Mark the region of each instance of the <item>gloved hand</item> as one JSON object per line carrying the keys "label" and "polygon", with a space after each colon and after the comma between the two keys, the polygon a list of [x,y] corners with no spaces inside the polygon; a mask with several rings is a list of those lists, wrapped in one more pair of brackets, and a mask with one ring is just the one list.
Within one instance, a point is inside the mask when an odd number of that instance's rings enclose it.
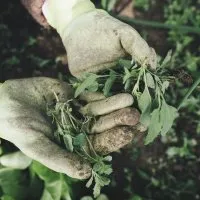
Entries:
{"label": "gloved hand", "polygon": [[[0,137],[13,143],[26,155],[38,161],[53,170],[59,172],[64,173],[71,177],[81,179],[88,178],[91,174],[91,166],[84,160],[75,154],[66,151],[53,142],[53,134],[52,123],[46,113],[46,105],[55,101],[54,91],[56,93],[60,101],[67,101],[73,97],[73,90],[68,84],[54,79],[40,77],[42,78],[34,78],[13,80],[9,80],[0,85]],[[133,99],[131,95],[127,94],[119,94],[106,99],[103,95],[89,93],[80,97],[83,100],[91,102],[81,109],[81,113],[88,113],[99,116],[102,115],[93,126],[91,131],[93,134],[98,133],[98,134],[92,136],[92,142],[95,149],[98,153],[106,154],[119,149],[131,141],[135,137],[132,129],[138,122],[139,118],[139,114],[137,110],[133,108],[124,108],[132,105]],[[6,160],[5,158],[1,161],[5,164]],[[12,156],[16,158],[16,154]]]}
{"label": "gloved hand", "polygon": [[123,57],[129,53],[132,57],[132,58],[140,63],[145,63],[152,68],[155,68],[157,63],[155,49],[150,48],[146,42],[141,37],[135,29],[128,25],[112,17],[104,10],[95,9],[93,3],[89,0],[46,0],[43,6],[43,12],[49,24],[57,30],[61,37],[67,52],[69,67],[71,73],[75,76],[81,76],[82,73],[86,71],[91,72],[96,72],[103,69],[114,66],[119,58]]}
{"label": "gloved hand", "polygon": [[42,6],[44,2],[44,0],[21,0],[21,2],[24,6],[29,12],[32,16],[40,25],[44,26],[48,26],[48,24],[44,16],[43,15],[42,10]]}

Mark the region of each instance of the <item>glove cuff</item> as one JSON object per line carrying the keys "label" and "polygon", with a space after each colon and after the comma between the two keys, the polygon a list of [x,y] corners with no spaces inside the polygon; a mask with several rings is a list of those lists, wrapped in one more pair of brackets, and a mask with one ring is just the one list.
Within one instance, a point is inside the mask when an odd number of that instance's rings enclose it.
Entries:
{"label": "glove cuff", "polygon": [[48,23],[57,30],[57,32],[61,35],[63,35],[63,33],[68,24],[77,17],[85,13],[95,10],[95,7],[93,3],[89,0],[46,0],[42,8],[43,13],[46,18]]}

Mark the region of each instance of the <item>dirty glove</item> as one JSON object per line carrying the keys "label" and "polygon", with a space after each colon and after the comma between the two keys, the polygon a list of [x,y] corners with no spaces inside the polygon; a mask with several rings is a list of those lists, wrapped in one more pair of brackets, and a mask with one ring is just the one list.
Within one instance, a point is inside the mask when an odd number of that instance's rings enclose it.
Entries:
{"label": "dirty glove", "polygon": [[[72,98],[73,98],[73,90],[68,84],[54,79],[40,77],[42,78],[34,78],[13,80],[9,80],[0,85],[0,137],[16,145],[23,153],[53,170],[59,172],[64,173],[71,177],[81,179],[88,178],[91,174],[91,168],[88,163],[77,155],[66,151],[53,142],[54,139],[51,119],[49,119],[46,113],[46,107],[47,103],[55,102],[55,97],[54,92],[56,93],[60,101],[64,102]],[[119,94],[106,99],[103,95],[87,93],[79,98],[89,103],[80,110],[83,114],[87,113],[100,116],[96,124],[93,125],[91,132],[93,134],[91,137],[93,145],[96,151],[101,154],[106,154],[117,150],[127,144],[133,139],[134,135],[131,127],[135,126],[138,122],[139,118],[139,114],[137,110],[133,108],[125,108],[132,105],[133,99],[131,95],[127,94]],[[8,159],[4,158],[0,158],[1,164],[6,165]],[[28,159],[20,168],[25,168],[30,161]],[[19,155],[14,154],[10,156],[19,160]]]}
{"label": "dirty glove", "polygon": [[42,12],[42,6],[44,2],[44,0],[21,0],[21,2],[24,6],[29,12],[32,16],[40,25],[44,26],[48,26],[48,24]]}
{"label": "dirty glove", "polygon": [[146,63],[152,68],[156,68],[156,55],[154,49],[150,48],[146,42],[141,37],[135,29],[128,25],[112,17],[104,10],[95,9],[93,3],[89,0],[46,0],[43,6],[43,12],[49,24],[57,30],[61,37],[67,53],[70,72],[75,76],[80,76],[84,71],[95,72],[115,65],[118,59],[128,54],[132,55],[132,58],[140,63]]}

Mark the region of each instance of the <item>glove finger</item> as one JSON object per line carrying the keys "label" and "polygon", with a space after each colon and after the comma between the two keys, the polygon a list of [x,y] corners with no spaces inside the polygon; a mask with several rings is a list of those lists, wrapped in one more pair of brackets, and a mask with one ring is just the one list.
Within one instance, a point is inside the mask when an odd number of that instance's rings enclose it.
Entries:
{"label": "glove finger", "polygon": [[138,123],[135,128],[137,128],[135,129],[141,133],[143,133],[147,131],[147,127],[141,123]]}
{"label": "glove finger", "polygon": [[[20,144],[22,143],[17,144],[15,143],[16,146],[21,149],[22,153],[23,152],[30,157],[38,161],[49,168],[57,172],[64,173],[73,178],[81,179],[85,179],[90,177],[91,173],[91,169],[89,164],[85,162],[82,158],[73,153],[70,153],[65,150],[61,148],[49,139],[42,134],[37,138],[34,140],[30,142],[27,137],[27,143],[25,144]],[[32,134],[39,134],[37,133],[39,132],[35,133],[32,130]]]}
{"label": "glove finger", "polygon": [[97,101],[89,103],[85,106],[80,109],[80,112],[84,115],[90,115],[95,116],[107,114],[120,109],[127,107],[132,105],[134,100],[133,99],[132,95],[131,95],[127,93],[122,93],[115,95],[102,100]]}
{"label": "glove finger", "polygon": [[94,135],[95,136],[90,136],[91,141],[96,152],[100,154],[105,155],[118,150],[126,145],[132,141],[135,136],[137,132],[138,131],[133,131],[130,127],[126,126],[122,126],[120,127],[116,127],[100,134]]}
{"label": "glove finger", "polygon": [[115,127],[118,126],[126,125],[129,126],[136,126],[134,125],[138,124],[140,115],[137,109],[129,107],[130,108],[124,108],[116,111],[104,116],[102,116],[96,121],[91,130],[91,133],[100,133]]}
{"label": "glove finger", "polygon": [[156,69],[157,61],[157,57],[154,49],[148,46],[147,42],[142,38],[136,30],[131,27],[127,25],[128,26],[126,26],[119,30],[121,44],[125,51],[132,56],[132,58],[141,64],[145,64],[149,65],[151,69]]}
{"label": "glove finger", "polygon": [[[1,119],[1,133],[1,137],[11,142],[17,146],[24,154],[37,161],[41,163],[51,169],[57,172],[64,173],[73,178],[84,179],[88,178],[91,174],[91,169],[89,164],[84,160],[76,154],[70,153],[60,147],[51,140],[46,136],[53,135],[52,131],[49,125],[45,122],[36,118],[34,120],[30,117],[23,118],[21,117],[15,119],[5,120]],[[9,125],[12,124],[12,128],[6,128],[11,126]]]}
{"label": "glove finger", "polygon": [[25,169],[31,164],[32,160],[32,159],[28,157],[20,151],[18,151],[16,152],[7,154],[0,157],[0,164],[4,165],[3,166],[12,168],[17,169],[21,169],[21,170]]}
{"label": "glove finger", "polygon": [[102,100],[106,98],[103,94],[104,93],[96,92],[85,92],[79,96],[79,99],[87,102],[88,104],[90,102]]}
{"label": "glove finger", "polygon": [[[73,89],[67,83],[59,81],[60,80],[50,78],[42,77],[38,77],[36,78],[32,78],[13,80],[9,80],[2,84],[1,89],[1,93],[8,94],[10,95],[4,95],[0,96],[0,102],[3,106],[4,102],[8,102],[10,97],[14,97],[15,101],[11,104],[16,104],[16,100],[18,102],[22,102],[23,105],[25,101],[29,105],[27,109],[28,109],[33,106],[35,107],[34,113],[35,112],[36,112],[38,108],[43,110],[46,111],[46,107],[48,103],[49,104],[55,103],[56,99],[55,94],[60,102],[65,102],[65,101],[70,99],[74,97]],[[4,108],[1,107],[0,109],[3,109],[4,115],[9,115],[13,113],[11,112],[13,109],[12,107],[10,112],[8,112],[7,107],[9,106],[4,106]],[[15,111],[21,113],[22,113],[20,109],[19,111]],[[34,116],[31,113],[30,116]]]}

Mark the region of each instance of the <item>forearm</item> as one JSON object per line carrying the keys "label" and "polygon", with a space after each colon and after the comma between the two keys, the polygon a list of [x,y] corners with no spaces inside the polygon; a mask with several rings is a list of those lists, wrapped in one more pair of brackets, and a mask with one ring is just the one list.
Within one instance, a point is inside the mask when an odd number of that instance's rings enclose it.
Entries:
{"label": "forearm", "polygon": [[46,0],[42,8],[44,16],[46,17],[48,23],[57,30],[60,35],[62,35],[62,33],[69,23],[75,18],[83,13],[85,13],[94,10],[95,8],[94,4],[89,0],[56,0],[58,1],[52,0]]}
{"label": "forearm", "polygon": [[63,43],[67,52],[69,71],[75,76],[81,76],[85,72],[97,72],[101,70],[115,66],[118,59],[130,54],[134,60],[142,64],[149,65],[152,69],[156,69],[157,60],[155,51],[149,47],[145,40],[144,40],[134,28],[114,18],[105,11],[104,10],[96,9],[93,3],[89,0],[46,0],[46,1],[43,7],[43,11],[50,25],[56,29],[60,35]]}

